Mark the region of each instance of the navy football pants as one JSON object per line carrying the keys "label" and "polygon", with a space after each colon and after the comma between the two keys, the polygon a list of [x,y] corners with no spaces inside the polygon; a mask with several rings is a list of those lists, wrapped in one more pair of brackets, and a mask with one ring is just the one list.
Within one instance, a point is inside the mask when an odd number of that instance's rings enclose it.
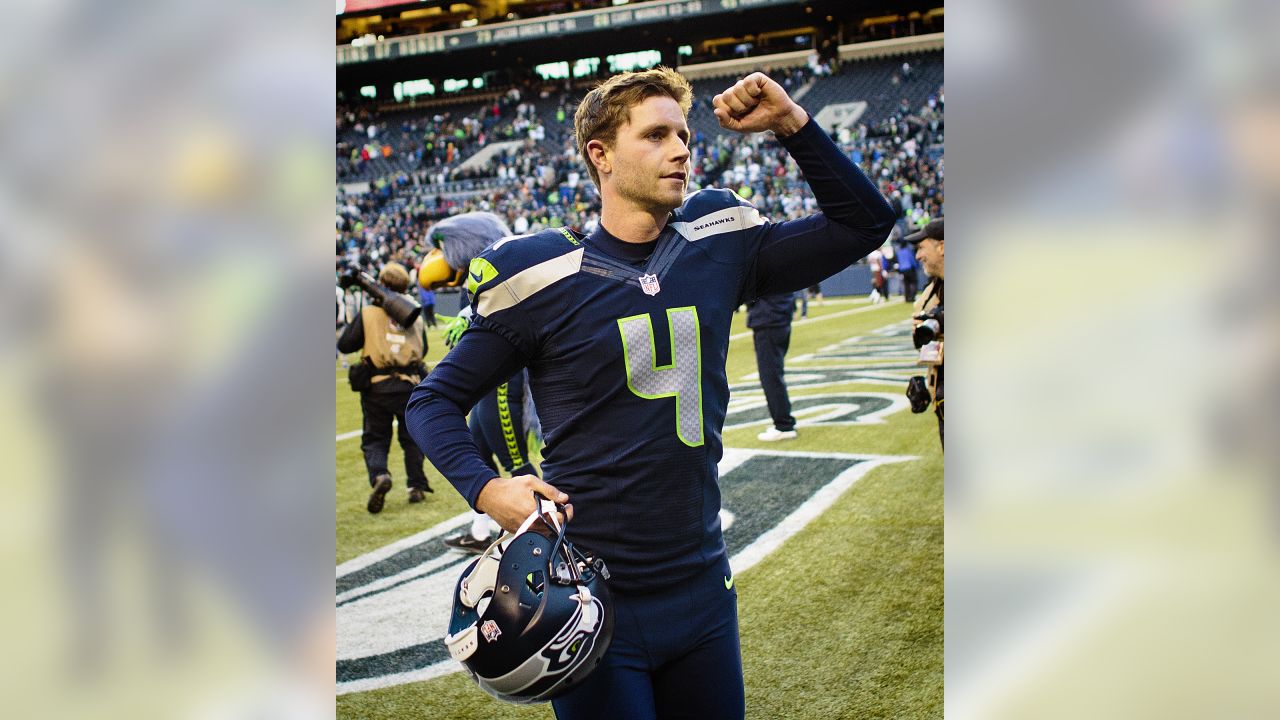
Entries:
{"label": "navy football pants", "polygon": [[602,662],[581,687],[552,702],[558,720],[646,720],[680,718],[703,720],[742,720],[745,707],[735,588],[726,586],[732,578],[726,557],[686,582],[656,593],[635,596],[611,592],[615,610],[615,627],[613,641]]}
{"label": "navy football pants", "polygon": [[482,457],[496,475],[499,471],[492,460],[496,456],[502,468],[512,475],[537,474],[530,461],[527,446],[527,437],[524,427],[524,371],[522,370],[510,380],[484,396],[472,409],[469,428]]}
{"label": "navy football pants", "polygon": [[795,428],[796,420],[791,413],[791,404],[784,376],[785,370],[785,356],[788,351],[791,331],[791,326],[779,326],[761,327],[753,329],[753,339],[761,385],[765,395],[767,406],[775,428],[781,431],[789,431]]}

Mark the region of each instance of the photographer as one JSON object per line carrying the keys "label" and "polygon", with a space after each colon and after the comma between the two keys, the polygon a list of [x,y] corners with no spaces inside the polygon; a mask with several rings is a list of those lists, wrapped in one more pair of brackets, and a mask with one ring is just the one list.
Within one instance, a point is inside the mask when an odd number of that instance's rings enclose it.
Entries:
{"label": "photographer", "polygon": [[378,280],[386,288],[377,287],[366,274],[349,272],[341,278],[344,289],[358,284],[373,297],[374,304],[364,306],[338,339],[338,350],[345,353],[361,350],[362,360],[352,366],[349,377],[352,390],[360,392],[363,417],[362,448],[372,490],[366,506],[369,513],[380,513],[393,482],[387,466],[394,418],[398,423],[399,442],[404,454],[410,503],[421,502],[431,489],[423,469],[424,456],[407,432],[404,414],[410,392],[427,374],[423,359],[428,347],[419,307],[403,295],[410,287],[409,273],[401,264],[391,262],[380,271]]}
{"label": "photographer", "polygon": [[938,419],[940,443],[943,439],[944,408],[943,371],[943,310],[944,236],[943,219],[928,222],[925,228],[906,237],[905,241],[916,245],[915,257],[932,280],[914,304],[913,325],[913,343],[920,352],[919,364],[928,367],[928,378],[917,376],[912,378],[906,390],[914,413],[924,412],[932,402]]}

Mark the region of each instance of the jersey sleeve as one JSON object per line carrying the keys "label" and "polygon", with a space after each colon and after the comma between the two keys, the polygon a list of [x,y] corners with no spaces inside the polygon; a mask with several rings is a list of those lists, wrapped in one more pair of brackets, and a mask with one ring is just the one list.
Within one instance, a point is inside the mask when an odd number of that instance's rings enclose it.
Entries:
{"label": "jersey sleeve", "polygon": [[473,509],[480,492],[494,474],[481,455],[466,424],[465,416],[480,398],[504,382],[523,365],[519,354],[506,338],[482,328],[472,328],[463,334],[457,344],[412,392],[405,413],[406,426],[411,436],[430,461],[454,486]]}
{"label": "jersey sleeve", "polygon": [[780,141],[798,165],[818,202],[821,212],[797,220],[773,223],[765,219],[742,230],[747,236],[747,246],[753,251],[743,290],[743,299],[808,287],[838,272],[882,245],[892,229],[894,218],[892,209],[871,180],[837,147],[812,117],[800,131]]}
{"label": "jersey sleeve", "polygon": [[562,282],[576,274],[581,266],[583,251],[577,240],[556,231],[545,231],[536,235],[503,239],[474,259],[468,269],[467,290],[471,296],[472,326],[483,328],[504,338],[522,354],[526,362],[536,356],[548,319],[555,317],[566,301]]}

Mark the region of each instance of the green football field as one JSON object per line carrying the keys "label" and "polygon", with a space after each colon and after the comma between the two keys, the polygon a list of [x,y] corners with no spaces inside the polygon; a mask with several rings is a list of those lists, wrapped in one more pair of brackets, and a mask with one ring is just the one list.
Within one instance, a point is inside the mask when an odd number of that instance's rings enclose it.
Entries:
{"label": "green football field", "polygon": [[[860,299],[828,299],[820,306],[810,302],[808,318],[794,324],[787,366],[793,411],[799,420],[799,439],[763,444],[754,436],[769,425],[757,384],[751,338],[742,313],[736,314],[727,370],[733,393],[724,436],[726,459],[737,457],[742,464],[721,475],[725,508],[736,518],[724,530],[736,573],[748,718],[937,718],[943,713],[943,461],[933,414],[912,415],[903,396],[906,378],[916,373],[907,325],[910,308],[900,299],[875,307]],[[344,370],[336,372],[338,624],[339,692],[337,708],[339,718],[552,718],[550,706],[516,707],[489,698],[464,675],[441,662],[425,681],[413,676],[428,661],[413,658],[434,652],[435,641],[389,652],[401,623],[405,635],[440,636],[444,628],[421,628],[413,597],[394,611],[366,609],[365,604],[390,602],[396,587],[415,581],[415,568],[397,568],[402,574],[373,581],[351,579],[413,552],[434,553],[433,563],[463,562],[457,550],[442,554],[430,528],[455,527],[465,521],[466,503],[432,467],[427,469],[435,493],[416,506],[406,503],[402,455],[394,442],[390,465],[397,484],[380,515],[370,516],[364,508],[369,490],[359,444],[361,416],[357,395],[347,390]],[[438,362],[445,348],[433,330],[427,364]],[[354,659],[375,654],[383,665]],[[364,582],[377,590],[347,589]]]}

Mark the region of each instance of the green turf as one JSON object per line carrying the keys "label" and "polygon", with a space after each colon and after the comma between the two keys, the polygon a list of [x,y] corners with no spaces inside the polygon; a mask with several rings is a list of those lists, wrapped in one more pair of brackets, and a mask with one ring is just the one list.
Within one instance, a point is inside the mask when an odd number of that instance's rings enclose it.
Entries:
{"label": "green turf", "polygon": [[[434,491],[423,503],[411,505],[407,502],[403,454],[397,441],[392,443],[387,463],[396,483],[381,513],[371,516],[365,508],[370,489],[360,446],[359,436],[336,442],[336,561],[340,563],[430,527],[446,519],[469,510],[465,502],[430,464],[425,465],[428,479]],[[362,418],[358,394],[350,391],[346,379],[347,371],[338,367],[336,375],[336,431],[338,435],[361,428]],[[431,367],[442,358],[446,349],[437,329],[430,329],[426,362]],[[350,362],[358,361],[359,353],[348,356]]]}
{"label": "green turf", "polygon": [[[881,466],[869,472],[813,522],[737,579],[748,717],[829,720],[841,718],[941,718],[943,689],[943,464],[933,415],[891,414],[884,424],[802,427],[798,440],[776,444],[759,443],[754,436],[762,427],[746,427],[724,433],[725,446],[919,456],[918,460]],[[429,469],[436,492],[426,504],[406,506],[401,472],[397,472],[397,490],[380,516],[370,516],[363,510],[368,491],[357,439],[338,442],[338,561],[347,559],[420,530],[466,509],[460,498]],[[339,718],[551,718],[550,707],[519,707],[493,701],[459,673],[437,679],[338,697]],[[866,302],[828,301],[822,306],[810,303],[810,318],[822,318],[856,309],[860,312],[794,326],[790,358],[907,318],[911,309],[900,300],[863,311]],[[731,341],[728,368],[731,383],[756,370],[750,335]],[[339,388],[337,432],[359,428],[359,402],[342,381]],[[884,385],[849,384],[810,390],[792,389],[793,396],[854,390],[900,393],[902,389]],[[734,317],[734,334],[746,332],[742,312]],[[433,343],[429,359],[438,357],[439,343]]]}
{"label": "green turf", "polygon": [[894,453],[919,454],[921,461],[880,467],[867,475],[810,525],[739,579],[740,617],[749,718],[934,718],[942,716],[943,642],[942,462],[930,423],[914,423],[879,429],[877,444],[892,437]]}

